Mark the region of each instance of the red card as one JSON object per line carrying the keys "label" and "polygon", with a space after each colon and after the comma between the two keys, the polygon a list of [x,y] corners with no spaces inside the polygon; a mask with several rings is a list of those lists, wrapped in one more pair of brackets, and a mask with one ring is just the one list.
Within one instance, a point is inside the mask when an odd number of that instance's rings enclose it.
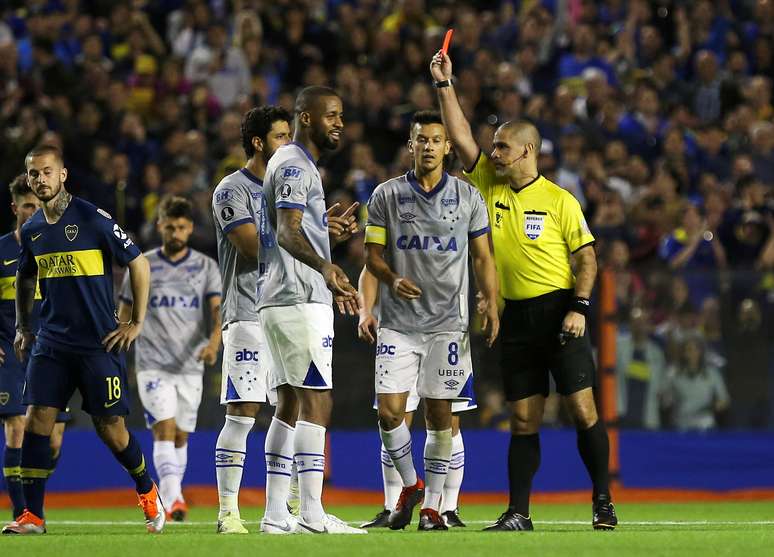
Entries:
{"label": "red card", "polygon": [[441,51],[443,54],[447,54],[451,41],[453,34],[453,29],[449,28],[447,32],[446,32]]}

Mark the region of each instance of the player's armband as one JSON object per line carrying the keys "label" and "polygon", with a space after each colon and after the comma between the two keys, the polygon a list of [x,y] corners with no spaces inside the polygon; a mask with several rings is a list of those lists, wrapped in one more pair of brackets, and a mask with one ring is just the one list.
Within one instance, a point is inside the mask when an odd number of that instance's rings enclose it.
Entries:
{"label": "player's armband", "polygon": [[387,232],[386,228],[380,226],[372,225],[367,225],[365,233],[365,243],[372,243],[382,245],[386,245],[387,241]]}

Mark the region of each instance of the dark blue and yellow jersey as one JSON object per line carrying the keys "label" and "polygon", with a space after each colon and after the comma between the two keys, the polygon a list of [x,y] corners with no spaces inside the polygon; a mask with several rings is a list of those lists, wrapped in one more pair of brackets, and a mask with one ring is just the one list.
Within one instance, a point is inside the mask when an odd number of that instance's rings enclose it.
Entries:
{"label": "dark blue and yellow jersey", "polygon": [[[0,237],[0,339],[12,345],[15,335],[15,295],[16,291],[15,284],[20,250],[20,246],[13,232]],[[30,323],[32,332],[36,331],[40,306],[41,295],[39,289],[37,289]]]}
{"label": "dark blue and yellow jersey", "polygon": [[104,350],[100,342],[107,333],[115,329],[117,324],[113,291],[112,259],[124,266],[140,255],[140,251],[108,213],[81,199],[74,197],[57,223],[48,225],[42,209],[37,211],[21,229],[21,248],[18,266],[21,276],[37,276],[42,300],[37,341],[60,349],[81,352]]}

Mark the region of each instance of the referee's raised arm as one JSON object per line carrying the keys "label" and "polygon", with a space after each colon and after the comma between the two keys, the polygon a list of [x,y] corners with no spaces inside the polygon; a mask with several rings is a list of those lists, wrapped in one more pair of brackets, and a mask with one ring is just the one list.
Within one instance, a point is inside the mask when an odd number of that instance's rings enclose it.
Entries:
{"label": "referee's raised arm", "polygon": [[430,67],[431,73],[438,95],[442,117],[448,136],[452,143],[455,151],[467,171],[473,168],[479,155],[480,149],[474,138],[470,125],[463,112],[452,83],[452,63],[448,55],[440,51],[433,57]]}
{"label": "referee's raised arm", "polygon": [[593,485],[592,525],[596,529],[613,529],[618,523],[609,490],[609,444],[606,429],[597,412],[593,393],[596,371],[586,325],[589,302],[596,274],[594,240],[577,199],[568,191],[544,177],[539,171],[538,162],[542,139],[539,129],[529,121],[503,122],[495,132],[491,153],[482,152],[476,142],[451,84],[451,59],[439,51],[429,66],[438,94],[443,120],[456,151],[465,167],[465,176],[480,192],[488,209],[500,294],[506,303],[500,323],[501,368],[504,390],[512,416],[508,463],[510,501],[507,511],[486,530],[533,530],[529,509],[532,481],[540,462],[539,430],[550,385],[549,374],[572,417],[577,431],[579,451]]}

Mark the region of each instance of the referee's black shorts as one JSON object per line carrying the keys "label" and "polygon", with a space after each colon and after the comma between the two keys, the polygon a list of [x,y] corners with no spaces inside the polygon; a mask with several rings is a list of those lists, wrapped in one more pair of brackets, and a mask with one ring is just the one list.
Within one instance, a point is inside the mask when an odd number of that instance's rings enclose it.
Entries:
{"label": "referee's black shorts", "polygon": [[583,337],[571,338],[562,346],[559,341],[562,324],[574,295],[572,290],[560,290],[537,297],[523,300],[506,300],[500,328],[501,348],[501,369],[503,377],[505,394],[508,401],[516,401],[538,394],[549,396],[549,372],[553,375],[557,390],[562,395],[569,395],[594,385],[596,371],[587,329]]}

